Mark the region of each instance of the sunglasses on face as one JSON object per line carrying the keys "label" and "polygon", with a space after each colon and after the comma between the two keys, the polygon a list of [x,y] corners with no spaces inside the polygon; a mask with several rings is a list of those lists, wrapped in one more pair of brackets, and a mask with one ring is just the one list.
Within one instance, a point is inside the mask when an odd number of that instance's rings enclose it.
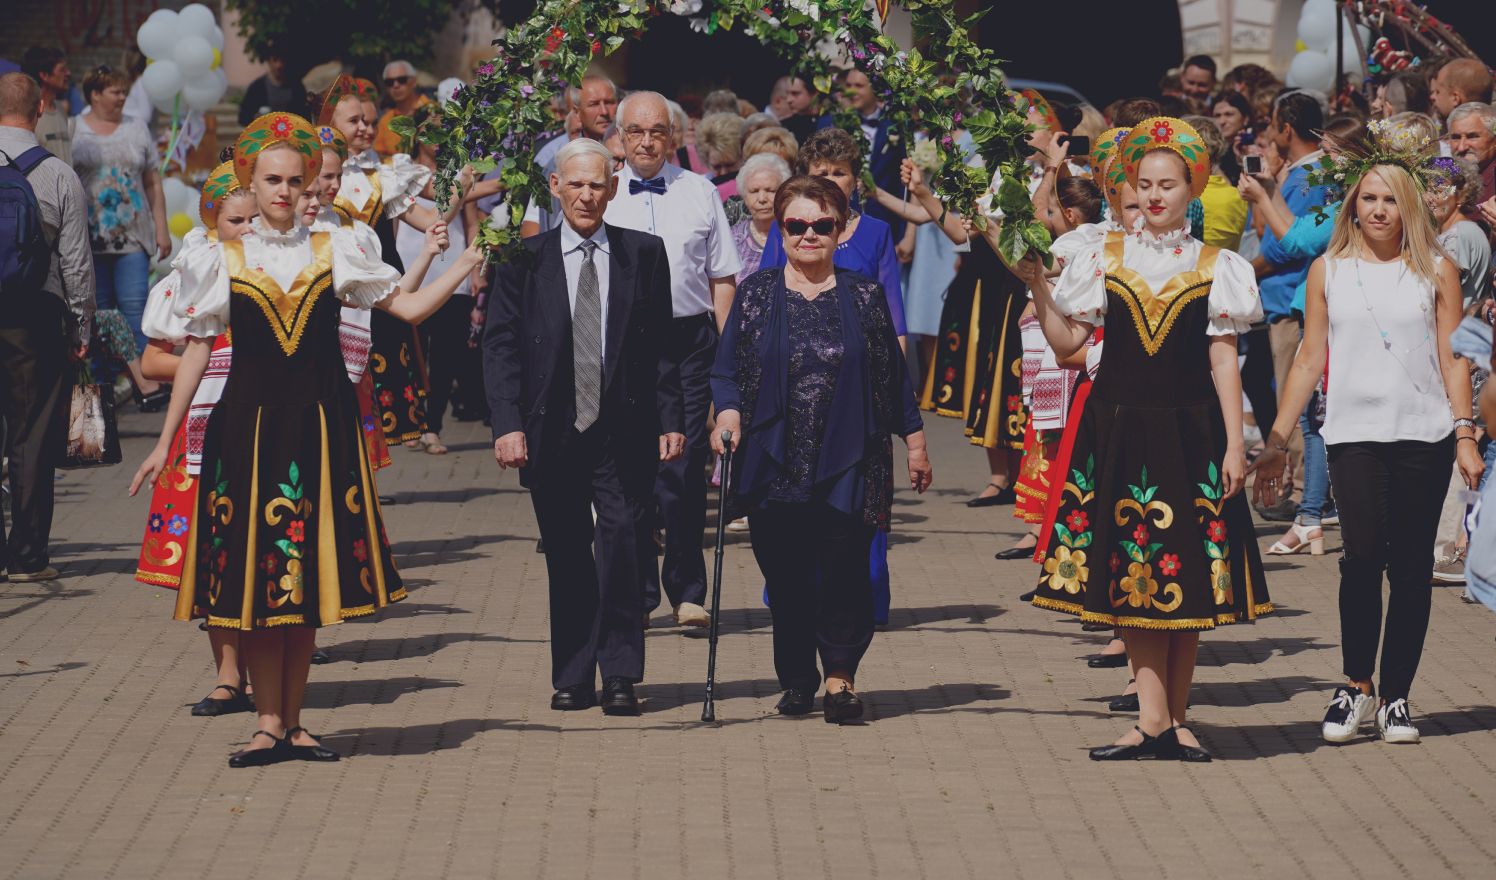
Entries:
{"label": "sunglasses on face", "polygon": [[403,85],[409,82],[411,78],[408,74],[404,76],[388,77],[384,79],[384,82],[387,87],[391,87],[399,85]]}
{"label": "sunglasses on face", "polygon": [[809,221],[802,219],[789,218],[784,221],[784,228],[792,236],[802,236],[809,230],[814,230],[818,236],[829,236],[836,228],[836,220],[832,218],[824,218],[813,221]]}

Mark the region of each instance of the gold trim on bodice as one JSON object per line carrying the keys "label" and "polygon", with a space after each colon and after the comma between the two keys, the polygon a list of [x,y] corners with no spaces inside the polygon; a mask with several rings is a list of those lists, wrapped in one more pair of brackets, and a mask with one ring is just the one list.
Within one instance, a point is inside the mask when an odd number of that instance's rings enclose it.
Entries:
{"label": "gold trim on bodice", "polygon": [[378,222],[384,207],[380,177],[377,169],[372,173],[358,169],[365,178],[371,188],[371,193],[362,210],[357,208],[340,194],[335,199],[334,208],[351,218],[361,221],[371,226]]}
{"label": "gold trim on bodice", "polygon": [[289,292],[283,291],[273,277],[258,269],[249,267],[245,263],[242,241],[224,242],[225,261],[230,275],[230,292],[247,296],[260,306],[285,355],[290,356],[295,353],[317,300],[330,287],[332,280],[332,247],[330,233],[318,232],[310,235],[314,260],[298,274]]}
{"label": "gold trim on bodice", "polygon": [[1202,244],[1194,269],[1176,275],[1169,279],[1160,293],[1155,294],[1143,278],[1123,264],[1125,233],[1114,231],[1108,233],[1105,244],[1106,288],[1126,304],[1132,316],[1145,351],[1150,357],[1159,351],[1178,317],[1189,303],[1209,293],[1220,248]]}

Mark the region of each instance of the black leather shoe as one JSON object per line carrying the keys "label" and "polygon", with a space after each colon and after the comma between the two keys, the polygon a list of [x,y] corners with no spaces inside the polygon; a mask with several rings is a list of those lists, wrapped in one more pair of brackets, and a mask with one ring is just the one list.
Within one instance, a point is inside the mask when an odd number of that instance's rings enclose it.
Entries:
{"label": "black leather shoe", "polygon": [[303,727],[298,726],[288,730],[285,739],[292,757],[297,760],[316,762],[335,762],[340,760],[340,754],[321,745],[320,741],[315,745],[308,746],[298,745],[291,742],[294,735],[299,732],[306,734],[314,739],[318,739]]}
{"label": "black leather shoe", "polygon": [[1111,712],[1124,713],[1136,713],[1140,710],[1138,693],[1120,695],[1114,698],[1109,702],[1108,707]]}
{"label": "black leather shoe", "polygon": [[1134,745],[1109,745],[1091,749],[1089,755],[1092,761],[1110,761],[1156,759],[1165,757],[1162,737],[1149,735],[1142,731],[1140,727],[1134,727],[1142,738],[1142,742]]}
{"label": "black leather shoe", "polygon": [[[966,505],[971,508],[978,508],[995,506],[1012,505],[1016,500],[1016,494],[1011,487],[1002,487],[995,494],[988,496],[977,496],[967,500]],[[995,488],[995,484],[989,484]]]}
{"label": "black leather shoe", "polygon": [[1120,668],[1128,665],[1128,660],[1126,652],[1118,654],[1106,654],[1096,655],[1088,659],[1087,664],[1090,668]]}
{"label": "black leather shoe", "polygon": [[157,391],[138,397],[138,408],[143,413],[155,413],[164,410],[170,401],[171,393],[169,385],[162,385]]}
{"label": "black leather shoe", "polygon": [[995,559],[1003,561],[1009,560],[1026,559],[1031,559],[1035,551],[1035,547],[1031,545],[1026,547],[1012,547],[999,551],[995,555]]}
{"label": "black leather shoe", "polygon": [[635,716],[641,714],[633,683],[623,678],[609,678],[605,680],[601,703],[604,715]]}
{"label": "black leather shoe", "polygon": [[1210,762],[1214,759],[1211,754],[1202,748],[1185,745],[1179,742],[1177,732],[1181,728],[1177,726],[1170,728],[1159,735],[1158,740],[1160,744],[1160,757],[1188,762],[1203,763]]}
{"label": "black leather shoe", "polygon": [[1036,590],[1031,590],[1018,596],[1018,601],[1023,604],[1031,604],[1036,596]]}
{"label": "black leather shoe", "polygon": [[332,663],[333,659],[327,652],[319,648],[313,651],[310,658],[310,663],[314,665],[323,665]]}
{"label": "black leather shoe", "polygon": [[275,745],[266,749],[244,750],[231,755],[228,760],[228,766],[235,769],[271,765],[292,759],[288,740],[277,738],[265,731],[256,731],[254,736],[265,736],[271,739]]}
{"label": "black leather shoe", "polygon": [[[201,717],[214,717],[233,713],[254,711],[254,705],[251,699],[243,693],[240,688],[228,685],[218,685],[206,696],[191,708],[191,715]],[[220,690],[227,692],[231,695],[226,699],[214,698],[211,694]]]}
{"label": "black leather shoe", "polygon": [[560,689],[555,692],[551,701],[551,709],[561,711],[575,711],[588,709],[597,705],[596,693],[591,685],[581,685]]}
{"label": "black leather shoe", "polygon": [[790,688],[785,691],[775,708],[779,715],[798,716],[808,714],[814,708],[814,695],[812,691]]}
{"label": "black leather shoe", "polygon": [[844,724],[861,718],[864,711],[864,705],[857,694],[848,689],[832,694],[823,695],[822,706],[824,719],[827,723],[838,724]]}

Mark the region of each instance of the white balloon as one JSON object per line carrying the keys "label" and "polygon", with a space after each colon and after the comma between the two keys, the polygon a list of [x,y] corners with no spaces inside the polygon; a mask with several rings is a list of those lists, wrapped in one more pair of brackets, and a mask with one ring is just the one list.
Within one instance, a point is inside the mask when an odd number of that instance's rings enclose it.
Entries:
{"label": "white balloon", "polygon": [[214,57],[214,50],[205,38],[195,35],[178,38],[171,57],[189,83],[208,73],[212,66]]}
{"label": "white balloon", "polygon": [[197,211],[198,193],[178,178],[174,177],[163,177],[162,184],[165,204],[168,217],[174,216],[179,213],[195,215]]}
{"label": "white balloon", "polygon": [[222,52],[225,44],[225,36],[221,27],[215,25],[213,33],[208,39],[210,46],[218,51]]}
{"label": "white balloon", "polygon": [[216,16],[208,7],[198,3],[192,3],[182,8],[178,15],[178,26],[177,31],[179,36],[197,35],[205,39],[211,37],[213,30],[217,25]]}
{"label": "white balloon", "polygon": [[216,76],[206,75],[192,79],[185,84],[182,90],[183,101],[193,110],[206,112],[212,109],[223,96],[225,89]]}
{"label": "white balloon", "polygon": [[1329,56],[1323,52],[1311,49],[1300,52],[1292,59],[1286,78],[1287,85],[1294,87],[1319,90],[1328,92],[1332,88],[1334,75],[1334,66]]}
{"label": "white balloon", "polygon": [[147,21],[160,21],[170,23],[174,30],[177,17],[177,12],[169,9],[157,9],[148,17]]}
{"label": "white balloon", "polygon": [[155,60],[171,57],[175,38],[174,22],[175,18],[174,13],[171,20],[159,19],[154,16],[141,25],[137,32],[137,42],[141,51],[147,58]]}
{"label": "white balloon", "polygon": [[[1357,43],[1349,25],[1342,20],[1342,66],[1345,71],[1355,73],[1359,75],[1362,62],[1362,55],[1371,51],[1372,46],[1370,29],[1364,25],[1355,25],[1355,31],[1360,36],[1362,51],[1357,52]],[[1332,59],[1334,55],[1334,48],[1332,44],[1326,51]]]}
{"label": "white balloon", "polygon": [[1313,16],[1319,16],[1327,13],[1333,13],[1335,9],[1335,0],[1306,0],[1301,9],[1300,22]]}
{"label": "white balloon", "polygon": [[176,63],[171,60],[158,60],[146,67],[141,77],[142,84],[153,105],[164,112],[172,112],[174,99],[184,84],[184,79]]}
{"label": "white balloon", "polygon": [[1333,49],[1335,30],[1336,13],[1333,7],[1311,14],[1311,7],[1306,5],[1305,14],[1299,22],[1297,34],[1299,40],[1303,42],[1308,49],[1315,50],[1329,51]]}

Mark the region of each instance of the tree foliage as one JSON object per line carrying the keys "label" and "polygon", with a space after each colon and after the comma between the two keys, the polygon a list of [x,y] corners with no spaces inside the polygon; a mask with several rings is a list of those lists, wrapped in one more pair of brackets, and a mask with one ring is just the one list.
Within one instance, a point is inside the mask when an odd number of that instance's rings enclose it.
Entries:
{"label": "tree foliage", "polygon": [[227,7],[239,13],[238,29],[250,53],[259,60],[279,53],[293,71],[302,71],[332,58],[339,58],[361,71],[377,71],[390,59],[403,58],[419,65],[431,58],[433,36],[446,25],[455,5],[455,0],[225,0]]}

